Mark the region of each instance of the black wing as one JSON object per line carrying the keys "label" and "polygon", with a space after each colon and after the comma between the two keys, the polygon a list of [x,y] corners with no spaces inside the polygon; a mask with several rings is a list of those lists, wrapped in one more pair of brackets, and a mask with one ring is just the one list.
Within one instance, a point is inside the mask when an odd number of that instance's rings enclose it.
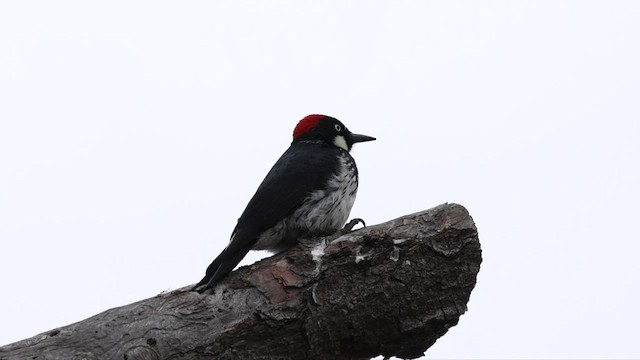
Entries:
{"label": "black wing", "polygon": [[328,145],[316,143],[295,143],[282,155],[266,176],[240,217],[231,237],[231,241],[218,257],[209,266],[203,279],[194,288],[207,284],[201,291],[206,290],[231,271],[242,259],[255,243],[259,235],[292,213],[299,206],[309,193],[323,188],[332,173],[338,170],[339,149]]}
{"label": "black wing", "polygon": [[236,230],[241,229],[250,229],[260,233],[270,228],[296,210],[309,193],[323,188],[332,173],[338,170],[338,148],[333,149],[325,145],[313,143],[299,143],[292,146],[282,155],[267,175],[248,204],[238,221]]}

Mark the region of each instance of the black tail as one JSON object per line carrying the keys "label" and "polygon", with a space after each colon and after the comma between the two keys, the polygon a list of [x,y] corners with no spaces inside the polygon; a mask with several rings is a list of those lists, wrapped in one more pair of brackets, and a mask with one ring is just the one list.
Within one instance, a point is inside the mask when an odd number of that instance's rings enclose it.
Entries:
{"label": "black tail", "polygon": [[225,248],[208,267],[206,271],[206,274],[199,283],[194,286],[191,291],[197,290],[200,294],[201,293],[210,288],[234,269],[237,264],[243,259],[250,249],[250,247],[246,247],[238,248],[232,244],[231,244]]}

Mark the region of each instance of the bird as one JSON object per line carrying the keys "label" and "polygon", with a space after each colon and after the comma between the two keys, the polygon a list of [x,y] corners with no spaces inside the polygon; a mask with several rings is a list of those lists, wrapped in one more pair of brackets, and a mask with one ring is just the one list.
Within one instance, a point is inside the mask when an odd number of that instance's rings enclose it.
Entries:
{"label": "bird", "polygon": [[292,141],[289,147],[275,163],[262,182],[239,218],[228,244],[206,269],[206,275],[191,289],[200,293],[212,287],[234,269],[250,250],[265,250],[278,253],[296,245],[300,239],[332,235],[340,231],[347,220],[355,200],[359,180],[356,164],[350,152],[355,143],[373,141],[374,137],[353,133],[339,120],[330,116],[318,114],[311,114],[301,119],[294,128]]}

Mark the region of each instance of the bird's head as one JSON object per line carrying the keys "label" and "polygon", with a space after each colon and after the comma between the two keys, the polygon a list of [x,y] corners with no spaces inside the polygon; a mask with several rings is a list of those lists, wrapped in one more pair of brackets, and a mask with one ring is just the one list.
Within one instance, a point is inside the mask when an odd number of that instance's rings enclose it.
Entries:
{"label": "bird's head", "polygon": [[372,141],[377,139],[366,135],[355,134],[351,132],[338,120],[329,116],[316,114],[312,114],[305,117],[298,123],[293,132],[293,142],[319,140],[332,145],[336,146],[350,152],[353,145],[358,142]]}

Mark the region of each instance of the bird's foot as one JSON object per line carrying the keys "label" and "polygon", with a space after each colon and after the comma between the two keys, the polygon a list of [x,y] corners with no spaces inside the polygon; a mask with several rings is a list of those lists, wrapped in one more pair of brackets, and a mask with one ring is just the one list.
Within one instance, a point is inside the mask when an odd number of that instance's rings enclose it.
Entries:
{"label": "bird's foot", "polygon": [[331,235],[327,236],[325,236],[325,239],[329,242],[331,242],[336,239],[340,237],[353,231],[353,229],[358,223],[362,223],[363,227],[363,228],[367,226],[366,225],[363,219],[358,218],[354,218],[346,224],[343,228],[339,230],[335,233]]}
{"label": "bird's foot", "polygon": [[339,232],[342,235],[346,234],[352,231],[355,226],[359,223],[362,223],[364,229],[366,226],[366,224],[363,219],[359,218],[354,218],[346,224],[345,225]]}

